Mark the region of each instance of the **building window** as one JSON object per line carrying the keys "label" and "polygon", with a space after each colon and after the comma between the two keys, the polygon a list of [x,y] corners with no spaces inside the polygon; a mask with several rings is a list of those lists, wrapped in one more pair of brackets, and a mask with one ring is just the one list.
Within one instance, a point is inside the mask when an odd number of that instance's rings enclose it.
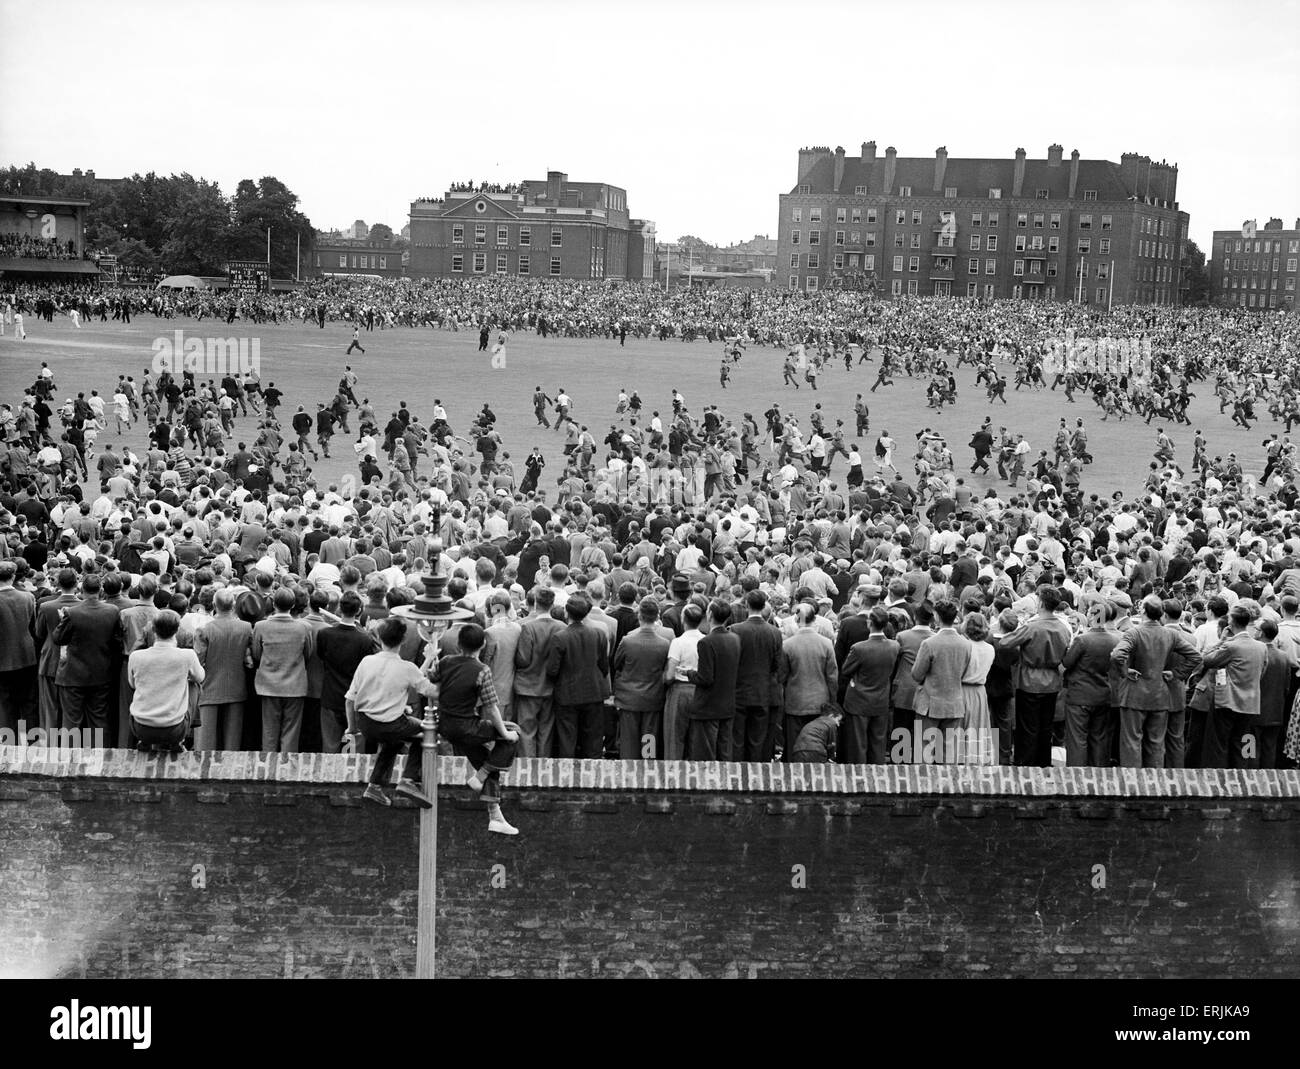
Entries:
{"label": "building window", "polygon": [[550,263],[550,275],[557,276],[561,274],[561,258],[557,256],[552,256]]}
{"label": "building window", "polygon": [[1033,219],[1033,227],[1037,229],[1042,229],[1044,226],[1045,218],[1042,213],[1035,213]]}
{"label": "building window", "polygon": [[522,247],[531,247],[531,228],[527,226],[521,226],[519,233],[519,245]]}
{"label": "building window", "polygon": [[530,256],[526,254],[519,256],[517,273],[521,275],[526,275],[530,273]]}
{"label": "building window", "polygon": [[911,218],[911,226],[918,226],[922,225],[922,212],[919,210],[913,210]]}
{"label": "building window", "polygon": [[985,264],[985,275],[996,275],[996,259],[986,259]]}
{"label": "building window", "polygon": [[486,243],[486,224],[476,224],[475,229],[475,234],[474,243],[477,245],[482,245]]}
{"label": "building window", "polygon": [[853,244],[859,244],[861,241],[861,231],[851,231],[849,235],[849,241]]}
{"label": "building window", "polygon": [[984,287],[984,298],[991,301],[995,295],[995,284],[987,283]]}
{"label": "building window", "polygon": [[1035,190],[1035,199],[1049,199],[1051,190],[1040,188]]}
{"label": "building window", "polygon": [[1298,262],[1297,258],[1288,258],[1286,269],[1289,272],[1293,272],[1297,271],[1297,266]]}
{"label": "building window", "polygon": [[855,186],[855,195],[861,196],[866,194],[867,187],[863,185]]}
{"label": "building window", "polygon": [[796,270],[800,267],[800,254],[797,253],[791,254],[789,267]]}
{"label": "building window", "polygon": [[801,234],[799,230],[793,230],[791,238],[791,244],[796,245],[800,244]]}
{"label": "building window", "polygon": [[1105,303],[1107,298],[1107,291],[1105,287],[1096,287],[1096,293],[1095,299],[1098,304]]}
{"label": "building window", "polygon": [[464,240],[464,225],[457,224],[452,226],[452,243],[458,245],[463,244]]}
{"label": "building window", "polygon": [[835,245],[842,246],[845,244],[845,231],[841,230],[837,230],[835,233]]}
{"label": "building window", "polygon": [[[867,271],[874,272],[875,268],[875,258],[874,254],[868,254],[863,256],[863,268]],[[1295,280],[1289,280],[1293,283]]]}
{"label": "building window", "polygon": [[1061,213],[1051,213],[1049,220],[1049,229],[1058,230],[1061,228]]}
{"label": "building window", "polygon": [[895,225],[900,226],[906,225],[906,211],[903,209],[896,209],[895,216]]}
{"label": "building window", "polygon": [[1079,229],[1083,231],[1089,231],[1092,227],[1092,214],[1082,214],[1079,218]]}
{"label": "building window", "polygon": [[1086,238],[1081,238],[1078,242],[1077,252],[1081,254],[1086,254],[1090,252],[1090,239]]}
{"label": "building window", "polygon": [[820,263],[819,253],[809,253],[807,259],[807,268],[810,270],[815,270],[819,269]]}
{"label": "building window", "polygon": [[867,208],[867,218],[866,220],[868,224],[876,224],[878,221],[878,210],[875,208]]}
{"label": "building window", "polygon": [[908,197],[912,196],[912,186],[899,186],[899,197]]}
{"label": "building window", "polygon": [[978,227],[982,225],[982,213],[978,212],[971,214],[971,225],[974,227]]}
{"label": "building window", "polygon": [[809,213],[809,223],[820,223],[822,219],[822,209],[819,207],[811,207]]}
{"label": "building window", "polygon": [[836,223],[842,224],[846,222],[847,210],[841,207],[836,209]]}
{"label": "building window", "polygon": [[495,273],[501,275],[507,274],[507,254],[498,254],[496,257],[496,266]]}
{"label": "building window", "polygon": [[852,270],[858,268],[859,264],[859,254],[853,253],[855,254],[849,254],[848,261],[849,259],[849,266]]}
{"label": "building window", "polygon": [[918,280],[912,279],[907,280],[907,294],[910,296],[916,296],[919,291],[919,285]]}
{"label": "building window", "polygon": [[1097,192],[1094,190],[1085,190],[1083,194],[1083,201],[1096,201],[1097,197]]}
{"label": "building window", "polygon": [[906,244],[906,235],[901,232],[896,232],[894,236],[894,248],[904,248]]}
{"label": "building window", "polygon": [[945,187],[944,193],[945,199],[955,199],[957,196],[957,187]]}
{"label": "building window", "polygon": [[1060,240],[1059,236],[1051,236],[1048,240],[1048,251],[1051,253],[1055,253],[1059,252]]}
{"label": "building window", "polygon": [[876,231],[868,231],[865,235],[864,244],[868,247],[875,247],[876,243]]}
{"label": "building window", "polygon": [[1057,277],[1057,264],[1054,260],[1047,263],[1047,270],[1046,272],[1048,277]]}
{"label": "building window", "polygon": [[1013,263],[1013,275],[1018,276],[1024,276],[1024,259],[1016,259]]}
{"label": "building window", "polygon": [[895,272],[902,272],[903,268],[904,257],[900,255],[894,255],[892,263],[892,270]]}
{"label": "building window", "polygon": [[842,270],[844,266],[844,253],[836,253],[834,257],[833,265],[835,269]]}
{"label": "building window", "polygon": [[339,268],[347,268],[348,264],[348,258],[346,254],[339,254]]}
{"label": "building window", "polygon": [[452,258],[452,272],[459,273],[463,272],[463,263],[464,259],[463,255],[454,255]]}
{"label": "building window", "polygon": [[1101,238],[1099,241],[1099,254],[1109,254],[1112,249],[1110,247],[1111,243],[1109,238]]}
{"label": "building window", "polygon": [[792,221],[796,223],[802,223],[802,207],[795,207],[792,211]]}
{"label": "building window", "polygon": [[814,292],[818,290],[819,280],[817,276],[807,276],[806,284],[808,292]]}
{"label": "building window", "polygon": [[1108,278],[1108,269],[1109,265],[1105,263],[1099,263],[1096,268],[1096,279],[1104,279]]}
{"label": "building window", "polygon": [[988,227],[998,227],[1000,220],[1000,212],[988,212]]}
{"label": "building window", "polygon": [[505,226],[498,226],[496,233],[496,243],[499,245],[504,245],[508,243],[508,228]]}
{"label": "building window", "polygon": [[1018,284],[1012,286],[1012,299],[1019,300],[1022,296],[1022,286]]}
{"label": "building window", "polygon": [[1028,224],[1028,213],[1017,213],[1016,222],[1017,228],[1027,228]]}
{"label": "building window", "polygon": [[974,282],[967,282],[966,294],[967,298],[976,298],[978,294],[978,284]]}
{"label": "building window", "polygon": [[1288,253],[1293,254],[1300,253],[1300,241],[1296,240],[1291,240],[1288,245]]}
{"label": "building window", "polygon": [[851,223],[860,225],[862,213],[860,208],[853,208],[851,211]]}
{"label": "building window", "polygon": [[1030,240],[1029,249],[1036,251],[1040,251],[1044,249],[1043,240],[1042,236],[1035,235]]}
{"label": "building window", "polygon": [[475,252],[473,255],[473,273],[485,273],[486,269],[486,254],[482,252]]}
{"label": "building window", "polygon": [[998,245],[998,236],[994,234],[988,234],[986,240],[986,251],[992,252],[997,251]]}
{"label": "building window", "polygon": [[1015,235],[1015,252],[1024,252],[1026,248],[1026,235]]}
{"label": "building window", "polygon": [[810,246],[820,245],[820,230],[809,230],[809,242]]}
{"label": "building window", "polygon": [[380,256],[378,267],[382,270],[387,268],[387,256]]}
{"label": "building window", "polygon": [[550,243],[551,247],[562,247],[562,229],[554,226],[551,231],[551,236]]}
{"label": "building window", "polygon": [[989,188],[989,199],[994,200],[1001,200],[1001,188]]}
{"label": "building window", "polygon": [[980,251],[982,238],[980,234],[971,234],[969,247],[971,251]]}
{"label": "building window", "polygon": [[791,290],[796,290],[799,288],[797,275],[790,275],[788,280],[789,284],[788,288]]}
{"label": "building window", "polygon": [[921,246],[921,237],[920,233],[913,233],[910,238],[910,247],[918,250]]}
{"label": "building window", "polygon": [[919,256],[910,256],[908,262],[908,269],[909,273],[917,273],[919,270]]}
{"label": "building window", "polygon": [[968,260],[968,273],[973,274],[978,274],[980,269],[980,262],[979,258],[972,258]]}
{"label": "building window", "polygon": [[893,279],[891,282],[891,296],[900,296],[902,293],[902,279]]}

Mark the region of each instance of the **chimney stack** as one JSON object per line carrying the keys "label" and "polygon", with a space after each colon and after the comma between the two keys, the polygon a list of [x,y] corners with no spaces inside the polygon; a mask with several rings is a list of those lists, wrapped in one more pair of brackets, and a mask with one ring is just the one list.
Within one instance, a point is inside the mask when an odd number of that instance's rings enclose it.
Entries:
{"label": "chimney stack", "polygon": [[1069,191],[1068,195],[1070,199],[1074,199],[1076,195],[1076,190],[1078,181],[1080,154],[1076,148],[1071,154],[1070,176],[1069,183]]}
{"label": "chimney stack", "polygon": [[845,168],[845,149],[841,146],[837,146],[835,153],[833,185],[834,192],[839,193]]}
{"label": "chimney stack", "polygon": [[1052,144],[1048,150],[1048,165],[1052,167],[1056,167],[1061,165],[1063,157],[1063,147],[1059,144]]}
{"label": "chimney stack", "polygon": [[876,158],[876,142],[874,140],[862,143],[862,160],[865,162],[874,162]]}
{"label": "chimney stack", "polygon": [[1025,172],[1026,152],[1025,148],[1016,148],[1011,197],[1021,197]]}
{"label": "chimney stack", "polygon": [[944,179],[946,170],[947,158],[947,153],[946,146],[941,146],[936,151],[934,186],[934,191],[938,193],[942,193],[944,188]]}
{"label": "chimney stack", "polygon": [[882,182],[882,192],[886,195],[892,195],[896,173],[896,166],[897,154],[895,146],[888,146],[885,151],[885,165]]}

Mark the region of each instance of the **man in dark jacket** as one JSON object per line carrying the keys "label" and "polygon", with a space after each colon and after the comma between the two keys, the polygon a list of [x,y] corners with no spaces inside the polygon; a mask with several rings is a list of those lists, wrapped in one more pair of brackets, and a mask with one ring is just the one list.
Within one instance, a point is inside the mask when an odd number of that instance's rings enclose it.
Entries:
{"label": "man in dark jacket", "polygon": [[599,759],[603,756],[603,703],[609,692],[608,638],[606,628],[585,624],[592,603],[584,593],[575,593],[567,599],[564,609],[570,625],[554,635],[546,673],[554,684],[553,696],[559,757]]}
{"label": "man in dark jacket", "polygon": [[117,682],[112,672],[115,652],[119,650],[119,609],[103,602],[101,596],[101,578],[97,575],[87,575],[82,582],[82,601],[60,609],[58,622],[52,636],[56,645],[63,647],[56,675],[64,728],[106,732],[108,725],[108,703],[111,690]]}
{"label": "man in dark jacket", "polygon": [[698,668],[687,673],[696,688],[694,699],[688,712],[689,724],[686,752],[687,759],[700,761],[731,760],[732,738],[731,723],[736,711],[737,684],[741,652],[741,639],[725,627],[730,619],[730,607],[724,602],[715,599],[709,606],[710,631],[698,644]]}
{"label": "man in dark jacket", "polygon": [[782,648],[781,632],[762,617],[768,598],[763,591],[755,589],[747,594],[745,600],[747,615],[745,620],[731,626],[730,632],[740,639],[740,655],[732,732],[730,760],[760,762],[768,759],[764,751],[768,736],[768,723],[772,707],[780,704],[777,676]]}

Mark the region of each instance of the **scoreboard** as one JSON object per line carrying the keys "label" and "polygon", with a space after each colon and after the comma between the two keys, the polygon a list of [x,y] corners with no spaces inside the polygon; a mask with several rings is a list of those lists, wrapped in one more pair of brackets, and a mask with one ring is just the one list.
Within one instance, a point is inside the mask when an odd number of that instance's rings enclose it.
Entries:
{"label": "scoreboard", "polygon": [[230,261],[227,265],[230,290],[241,296],[251,296],[271,292],[271,278],[270,263],[263,261]]}

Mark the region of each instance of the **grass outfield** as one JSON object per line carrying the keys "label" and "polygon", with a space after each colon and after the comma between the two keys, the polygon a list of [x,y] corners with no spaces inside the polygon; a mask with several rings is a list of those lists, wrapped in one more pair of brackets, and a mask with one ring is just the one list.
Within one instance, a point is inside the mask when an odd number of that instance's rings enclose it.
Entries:
{"label": "grass outfield", "polygon": [[[588,425],[599,442],[608,431],[620,386],[640,391],[647,421],[652,410],[671,412],[671,389],[679,388],[696,416],[711,402],[734,419],[749,410],[762,426],[762,412],[775,400],[805,425],[814,404],[820,401],[832,427],[839,417],[852,432],[855,394],[867,394],[871,409],[871,438],[859,444],[869,465],[875,435],[885,427],[899,443],[900,465],[910,479],[910,446],[916,433],[928,425],[948,437],[961,475],[967,473],[972,455],[966,444],[987,413],[998,426],[1025,433],[1033,449],[1050,448],[1059,418],[1084,417],[1095,463],[1084,470],[1084,492],[1138,491],[1151,460],[1156,426],[1134,419],[1101,423],[1101,412],[1082,394],[1070,405],[1061,391],[1008,389],[1008,403],[989,406],[969,367],[958,370],[959,403],[939,413],[926,407],[923,382],[902,377],[870,396],[879,357],[847,374],[840,363],[824,370],[817,391],[782,386],[781,351],[750,346],[725,391],[719,387],[720,343],[628,339],[626,348],[605,339],[546,339],[523,333],[510,336],[504,368],[493,368],[488,354],[477,352],[477,331],[394,330],[361,332],[366,354],[343,355],[351,339],[350,326],[264,325],[140,317],[129,324],[95,322],[76,329],[66,317],[49,324],[28,321],[26,341],[16,341],[10,327],[0,339],[1,398],[15,405],[45,360],[55,372],[59,401],[95,387],[108,401],[120,372],[140,377],[153,360],[153,341],[182,329],[186,336],[259,339],[262,385],[273,382],[283,391],[282,424],[301,402],[312,412],[317,401],[329,401],[347,362],[359,376],[358,397],[370,397],[382,425],[401,399],[427,424],[434,397],[440,398],[456,431],[463,433],[472,414],[488,401],[521,479],[525,454],[536,443],[547,457],[549,479],[559,474],[560,436],[536,425],[530,398],[538,383],[551,397],[563,386],[575,401],[574,417]],[[1282,426],[1267,419],[1248,432],[1231,424],[1230,414],[1220,414],[1210,383],[1201,382],[1190,410],[1193,427],[1170,427],[1180,463],[1188,466],[1194,428],[1205,429],[1211,456],[1235,451],[1248,473],[1261,474],[1264,461],[1263,439]],[[356,469],[349,436],[335,436],[333,458],[313,465],[316,475],[330,481]],[[141,423],[119,438],[111,428],[99,437],[143,450],[146,431]],[[255,417],[237,419],[237,440],[253,441]],[[1003,484],[994,477],[965,475],[979,489]],[[832,470],[841,475],[847,470],[839,457]]]}

